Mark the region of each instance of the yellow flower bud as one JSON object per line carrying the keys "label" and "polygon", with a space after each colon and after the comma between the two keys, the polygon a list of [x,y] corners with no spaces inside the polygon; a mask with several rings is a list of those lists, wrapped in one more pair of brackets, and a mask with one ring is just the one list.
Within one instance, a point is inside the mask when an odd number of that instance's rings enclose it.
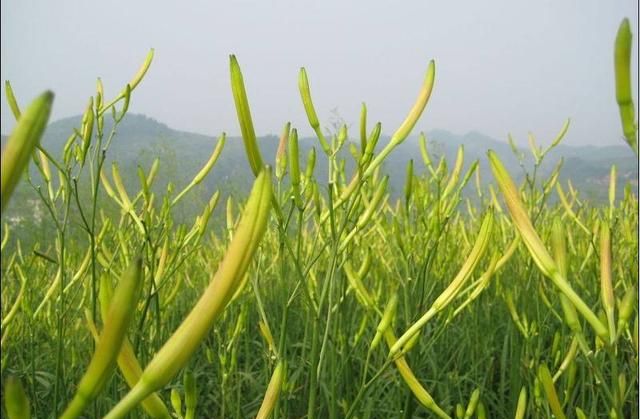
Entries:
{"label": "yellow flower bud", "polygon": [[22,174],[28,165],[29,161],[33,152],[38,145],[48,121],[54,96],[52,92],[47,91],[34,100],[20,117],[17,122],[16,126],[9,138],[6,146],[1,158],[1,187],[0,191],[1,197],[1,210],[4,210]]}

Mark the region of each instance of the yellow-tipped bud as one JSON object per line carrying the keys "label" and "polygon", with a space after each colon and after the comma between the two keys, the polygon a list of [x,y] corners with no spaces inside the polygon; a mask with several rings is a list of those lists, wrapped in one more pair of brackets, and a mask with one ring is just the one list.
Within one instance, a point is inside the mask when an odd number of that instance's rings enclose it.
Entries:
{"label": "yellow-tipped bud", "polygon": [[29,419],[31,416],[29,400],[20,381],[17,377],[12,375],[6,378],[4,386],[4,404],[8,419]]}
{"label": "yellow-tipped bud", "polygon": [[367,119],[367,109],[365,103],[362,103],[361,109],[360,120],[360,140],[361,146],[360,151],[363,155],[366,149],[367,139],[366,125]]}
{"label": "yellow-tipped bud", "polygon": [[493,151],[488,152],[491,169],[497,181],[505,199],[511,218],[534,261],[544,275],[548,277],[571,302],[590,324],[598,336],[604,339],[608,336],[608,329],[576,293],[561,273],[536,232],[521,201],[518,191],[507,171]]}
{"label": "yellow-tipped bud", "polygon": [[625,18],[620,25],[616,36],[614,58],[616,98],[619,108],[623,131],[625,139],[635,152],[638,153],[638,147],[636,135],[637,130],[631,84],[631,64],[632,36],[629,19]]}
{"label": "yellow-tipped bud", "polygon": [[435,63],[433,59],[429,63],[423,84],[417,99],[408,115],[401,125],[391,137],[390,143],[396,145],[403,141],[408,136],[422,114],[427,104],[433,89],[435,77]]}
{"label": "yellow-tipped bud", "polygon": [[256,417],[256,419],[266,419],[270,418],[281,391],[285,376],[285,367],[283,361],[279,361],[273,373],[267,388],[263,401]]}
{"label": "yellow-tipped bud", "polygon": [[168,383],[188,361],[224,309],[236,290],[245,273],[266,229],[271,205],[271,169],[265,169],[257,177],[238,228],[224,258],[206,290],[182,323],[149,363],[137,384],[111,411],[105,418],[111,419],[122,418],[144,398]]}
{"label": "yellow-tipped bud", "polygon": [[557,419],[567,419],[562,410],[561,404],[559,399],[551,376],[548,367],[543,363],[539,368],[538,373],[538,377],[541,383],[551,410]]}
{"label": "yellow-tipped bud", "polygon": [[286,147],[289,140],[291,122],[287,122],[280,137],[275,159],[275,174],[277,179],[280,180],[283,178],[286,170],[287,162],[287,154]]}
{"label": "yellow-tipped bud", "polygon": [[429,63],[423,84],[417,99],[408,115],[399,128],[395,131],[387,145],[371,163],[367,168],[362,178],[368,178],[384,160],[396,146],[403,142],[408,136],[423,112],[430,97],[433,87],[435,76],[435,63],[432,59]]}
{"label": "yellow-tipped bud", "polygon": [[611,268],[611,248],[610,231],[608,223],[606,221],[602,223],[600,231],[600,268],[601,290],[601,298],[606,315],[609,327],[610,342],[614,342],[616,336],[614,315],[615,303],[613,288]]}
{"label": "yellow-tipped bud", "polygon": [[184,389],[185,409],[186,407],[185,415],[185,419],[194,419],[195,417],[197,401],[197,396],[196,381],[193,372],[189,371],[185,371],[183,379]]}
{"label": "yellow-tipped bud", "polygon": [[142,281],[142,259],[138,258],[123,274],[113,296],[112,303],[105,318],[103,331],[96,346],[92,359],[76,390],[76,394],[61,417],[65,419],[75,418],[79,416],[87,405],[97,396],[107,382],[112,373],[130,322],[133,318],[134,310],[140,292]]}
{"label": "yellow-tipped bud", "polygon": [[235,56],[231,54],[230,59],[231,85],[237,113],[245,148],[250,166],[255,176],[258,176],[263,167],[263,162],[259,148],[257,144],[256,138],[245,88],[242,74],[239,65]]}
{"label": "yellow-tipped bud", "polygon": [[303,204],[300,189],[300,178],[299,159],[298,138],[297,131],[294,127],[289,138],[288,150],[289,156],[290,172],[292,191],[293,197],[298,208],[302,210]]}
{"label": "yellow-tipped bud", "polygon": [[5,90],[7,101],[9,105],[15,119],[17,120],[20,118],[21,114],[19,107],[12,88],[10,83],[7,79],[5,82]]}
{"label": "yellow-tipped bud", "polygon": [[389,357],[392,357],[401,351],[409,339],[440,311],[446,307],[455,297],[460,291],[463,285],[469,277],[479,262],[487,247],[493,226],[493,212],[488,212],[485,217],[481,226],[475,245],[456,276],[446,289],[440,294],[431,307],[422,317],[409,327],[406,331],[390,349]]}
{"label": "yellow-tipped bud", "polygon": [[1,197],[1,210],[4,210],[22,174],[28,165],[31,156],[36,147],[37,147],[46,127],[49,117],[54,96],[52,92],[47,91],[34,100],[20,117],[9,139],[1,158],[1,187],[0,191]]}
{"label": "yellow-tipped bud", "polygon": [[329,145],[322,132],[319,122],[311,97],[310,88],[305,68],[301,68],[299,74],[298,85],[303,104],[309,123],[314,130],[321,144],[322,149],[326,154],[330,154],[331,150]]}
{"label": "yellow-tipped bud", "polygon": [[522,419],[525,417],[527,401],[527,396],[526,387],[523,386],[520,392],[517,405],[516,411],[514,417],[514,419]]}
{"label": "yellow-tipped bud", "polygon": [[389,328],[395,316],[397,305],[398,299],[397,294],[393,293],[386,305],[382,318],[376,329],[376,333],[370,347],[373,349],[377,346],[387,328]]}

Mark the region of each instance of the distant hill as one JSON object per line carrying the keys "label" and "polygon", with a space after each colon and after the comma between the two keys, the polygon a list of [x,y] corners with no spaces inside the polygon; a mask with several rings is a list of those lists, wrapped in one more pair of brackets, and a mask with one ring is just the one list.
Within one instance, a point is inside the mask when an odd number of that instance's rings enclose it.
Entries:
{"label": "distant hill", "polygon": [[[160,122],[143,115],[129,113],[118,127],[109,149],[108,160],[117,160],[124,173],[128,173],[128,183],[138,183],[134,168],[139,164],[147,170],[156,156],[161,160],[159,182],[162,188],[170,181],[180,189],[194,176],[208,158],[216,142],[215,137],[175,130]],[[547,158],[541,170],[541,177],[548,175],[560,158],[564,158],[561,180],[571,179],[573,183],[585,196],[599,202],[607,196],[608,180],[611,165],[615,164],[618,169],[620,192],[627,182],[631,182],[637,195],[638,161],[626,145],[622,144],[618,146],[558,146]],[[463,135],[457,135],[444,130],[433,130],[426,133],[432,151],[438,156],[445,155],[451,168],[455,158],[457,147],[463,144],[465,148],[465,168],[475,159],[479,159],[481,164],[481,177],[484,183],[494,181],[487,166],[486,151],[491,148],[498,153],[506,166],[516,179],[522,178],[522,171],[509,145],[477,132],[470,132]],[[247,163],[241,138],[229,136],[220,159],[207,179],[204,188],[210,192],[219,188],[226,192],[233,190],[248,190],[252,177]],[[406,163],[413,158],[417,172],[423,172],[424,168],[416,136],[411,136],[393,152],[385,164],[385,171],[390,174],[391,189],[397,193],[403,190]],[[59,120],[50,124],[41,143],[55,155],[60,155],[65,142],[74,128],[80,126],[81,116],[76,116]],[[319,153],[315,171],[318,177],[326,178],[326,160],[319,149],[317,138],[301,138],[300,142],[301,164],[304,168],[309,149],[314,145]],[[279,138],[272,136],[265,136],[258,139],[264,159],[273,165]],[[533,159],[528,150],[524,147],[525,165],[530,168]],[[105,118],[105,134],[111,130],[109,118]],[[379,142],[379,148],[388,142],[388,137],[382,137]],[[346,150],[344,154],[350,168],[352,159]],[[3,147],[7,139],[4,135],[1,142]]]}

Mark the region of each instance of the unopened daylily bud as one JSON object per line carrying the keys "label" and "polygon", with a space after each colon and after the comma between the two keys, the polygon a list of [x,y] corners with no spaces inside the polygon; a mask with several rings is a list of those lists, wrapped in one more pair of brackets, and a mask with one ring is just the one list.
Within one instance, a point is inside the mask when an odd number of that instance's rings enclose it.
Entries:
{"label": "unopened daylily bud", "polygon": [[327,155],[330,154],[330,147],[322,132],[311,97],[310,88],[305,68],[301,68],[299,75],[298,85],[303,104],[309,123],[314,130],[321,144],[322,149]]}
{"label": "unopened daylily bud", "polygon": [[632,36],[629,19],[625,18],[621,23],[618,30],[615,42],[614,62],[615,74],[616,99],[618,104],[623,131],[625,139],[635,152],[638,153],[637,134],[637,128],[635,119],[636,115],[633,102],[631,82],[631,64]]}
{"label": "unopened daylily bud", "polygon": [[280,137],[275,159],[275,174],[277,179],[280,180],[283,178],[286,170],[287,162],[287,156],[286,147],[289,140],[290,128],[290,122],[287,122]]}
{"label": "unopened daylily bud", "polygon": [[1,210],[4,210],[21,176],[28,164],[33,152],[38,145],[48,121],[54,96],[52,92],[47,91],[34,100],[19,118],[15,127],[9,138],[5,148],[2,153],[1,162],[1,187],[0,191],[1,199]]}
{"label": "unopened daylily bud", "polygon": [[184,381],[184,389],[185,409],[186,407],[185,415],[185,419],[194,419],[195,417],[197,401],[197,396],[196,381],[194,375],[192,371],[185,371],[183,379]]}
{"label": "unopened daylily bud", "polygon": [[618,331],[621,332],[626,326],[633,313],[633,311],[636,306],[635,302],[637,295],[636,287],[632,285],[626,292],[623,297],[619,305],[618,314]]}
{"label": "unopened daylily bud", "polygon": [[538,377],[543,388],[548,402],[551,409],[556,418],[561,419],[567,419],[562,410],[561,404],[559,399],[551,376],[548,367],[543,363],[539,368],[538,373]]}
{"label": "unopened daylily bud", "polygon": [[404,189],[405,197],[405,203],[408,207],[412,194],[413,190],[413,159],[410,159],[407,165],[406,173],[406,177]]}
{"label": "unopened daylily bud", "polygon": [[259,148],[256,139],[256,135],[254,129],[242,74],[239,65],[235,56],[231,54],[230,60],[231,84],[235,105],[247,156],[251,169],[255,176],[258,176],[263,167],[263,162]]}
{"label": "unopened daylily bud", "polygon": [[20,118],[21,114],[20,110],[11,85],[7,79],[5,82],[5,90],[6,98],[15,119],[17,120]]}
{"label": "unopened daylily bud", "polygon": [[472,394],[470,398],[469,402],[464,415],[464,418],[471,418],[475,411],[479,401],[480,395],[480,389],[475,389]]}
{"label": "unopened daylily bud", "polygon": [[17,377],[10,375],[7,378],[4,384],[3,394],[4,404],[8,419],[30,419],[31,415],[30,408],[30,404],[28,398],[20,381]]}
{"label": "unopened daylily bud", "polygon": [[435,76],[435,63],[432,59],[429,63],[423,84],[417,99],[408,115],[399,128],[395,131],[387,145],[371,163],[367,168],[363,176],[365,178],[369,177],[374,171],[384,160],[392,150],[394,148],[405,140],[408,136],[417,122],[425,108],[429,99],[433,88]]}
{"label": "unopened daylily bud", "polygon": [[289,154],[290,174],[293,197],[298,208],[302,210],[303,204],[300,189],[300,180],[299,157],[298,138],[297,131],[294,127],[291,132],[289,139],[288,150]]}
{"label": "unopened daylily bud", "polygon": [[110,419],[121,418],[125,415],[147,396],[167,384],[187,362],[203,340],[234,294],[249,265],[266,229],[271,205],[271,170],[267,168],[260,173],[255,181],[238,228],[216,273],[201,297],[181,324],[148,364],[138,382],[130,391],[104,418]]}
{"label": "unopened daylily bud", "polygon": [[366,148],[367,140],[366,124],[367,120],[367,109],[365,103],[362,103],[361,109],[360,120],[360,146],[361,144],[360,150],[361,154],[364,154]]}
{"label": "unopened daylily bud", "polygon": [[400,351],[411,337],[427,323],[434,316],[450,303],[460,291],[462,286],[470,276],[482,257],[486,250],[488,245],[493,226],[493,212],[488,212],[485,217],[479,231],[475,245],[456,276],[445,290],[439,295],[430,308],[423,316],[410,326],[407,330],[390,349],[389,357],[392,357]]}
{"label": "unopened daylily bud", "polygon": [[141,289],[142,279],[142,260],[139,256],[123,274],[115,291],[104,322],[104,326],[90,363],[78,386],[74,397],[60,418],[67,419],[76,418],[82,413],[84,409],[100,392],[110,377],[112,373],[130,322],[133,318],[134,310]]}
{"label": "unopened daylily bud", "polygon": [[285,376],[285,367],[283,361],[279,361],[273,373],[269,383],[262,403],[258,413],[255,419],[266,419],[270,418],[281,391]]}
{"label": "unopened daylily bud", "polygon": [[376,333],[372,342],[370,346],[371,349],[375,349],[382,337],[385,332],[390,326],[392,322],[395,315],[398,301],[397,293],[393,293],[386,305],[382,318],[376,329]]}
{"label": "unopened daylily bud", "polygon": [[519,396],[516,410],[515,414],[514,419],[522,419],[525,417],[527,401],[527,396],[526,387],[523,386],[520,392]]}
{"label": "unopened daylily bud", "polygon": [[590,324],[598,336],[604,339],[608,336],[608,329],[578,295],[558,269],[556,264],[548,252],[535,230],[520,198],[520,194],[513,181],[495,153],[490,150],[488,154],[492,171],[502,192],[513,222],[518,230],[523,241],[536,264],[544,275],[548,277],[571,302]]}
{"label": "unopened daylily bud", "polygon": [[600,268],[601,290],[601,298],[606,315],[609,328],[610,341],[613,342],[616,336],[614,315],[615,303],[613,288],[611,268],[611,248],[610,231],[608,223],[606,221],[602,223],[600,231]]}
{"label": "unopened daylily bud", "polygon": [[91,97],[82,120],[82,146],[81,159],[80,164],[84,165],[86,158],[87,153],[90,147],[93,130],[94,123],[93,102],[93,97]]}

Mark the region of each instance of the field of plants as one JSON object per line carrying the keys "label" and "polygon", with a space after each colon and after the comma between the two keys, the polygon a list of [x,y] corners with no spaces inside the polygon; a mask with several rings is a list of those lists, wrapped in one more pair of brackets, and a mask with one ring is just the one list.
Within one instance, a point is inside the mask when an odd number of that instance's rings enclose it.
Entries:
{"label": "field of plants", "polygon": [[[518,185],[501,163],[501,157],[488,149],[487,161],[494,176],[488,189],[480,178],[479,161],[466,162],[462,146],[455,161],[434,158],[424,134],[420,138],[421,154],[408,164],[402,197],[392,201],[384,168],[385,158],[408,137],[426,107],[436,80],[436,63],[430,61],[416,101],[387,144],[379,144],[382,124],[372,122],[363,103],[359,129],[325,133],[314,108],[307,72],[301,68],[298,81],[302,104],[319,143],[307,156],[299,155],[297,129],[285,124],[273,168],[263,163],[238,60],[230,56],[231,86],[248,161],[255,179],[250,195],[222,199],[217,191],[189,224],[175,222],[174,213],[224,156],[225,133],[219,137],[208,160],[194,171],[192,162],[177,162],[194,175],[190,184],[159,188],[153,183],[163,164],[139,167],[136,190],[122,175],[117,162],[106,164],[110,144],[118,140],[117,131],[153,58],[152,50],[136,76],[111,100],[99,81],[79,127],[70,134],[61,156],[38,145],[54,102],[48,91],[22,109],[7,81],[6,96],[18,122],[2,155],[2,210],[20,181],[31,184],[44,206],[46,220],[56,231],[48,240],[26,246],[20,230],[5,223],[2,229],[2,322],[1,355],[3,418],[149,417],[158,418],[558,418],[638,418],[638,199],[629,183],[622,198],[616,197],[616,167],[611,167],[609,204],[592,205],[570,184],[558,182],[561,165],[547,178],[540,178],[537,169],[570,129],[568,120],[547,148],[539,147],[532,136],[529,143],[535,162]],[[627,20],[620,27],[615,47],[616,89],[625,139],[637,155],[637,125],[630,79],[631,34]],[[328,181],[315,177],[316,153],[327,155]],[[350,172],[339,152],[347,148],[356,168]],[[106,203],[118,205],[117,213],[103,211]],[[35,165],[38,175],[24,174],[27,165]],[[114,120],[110,130],[103,129],[107,118]]]}

